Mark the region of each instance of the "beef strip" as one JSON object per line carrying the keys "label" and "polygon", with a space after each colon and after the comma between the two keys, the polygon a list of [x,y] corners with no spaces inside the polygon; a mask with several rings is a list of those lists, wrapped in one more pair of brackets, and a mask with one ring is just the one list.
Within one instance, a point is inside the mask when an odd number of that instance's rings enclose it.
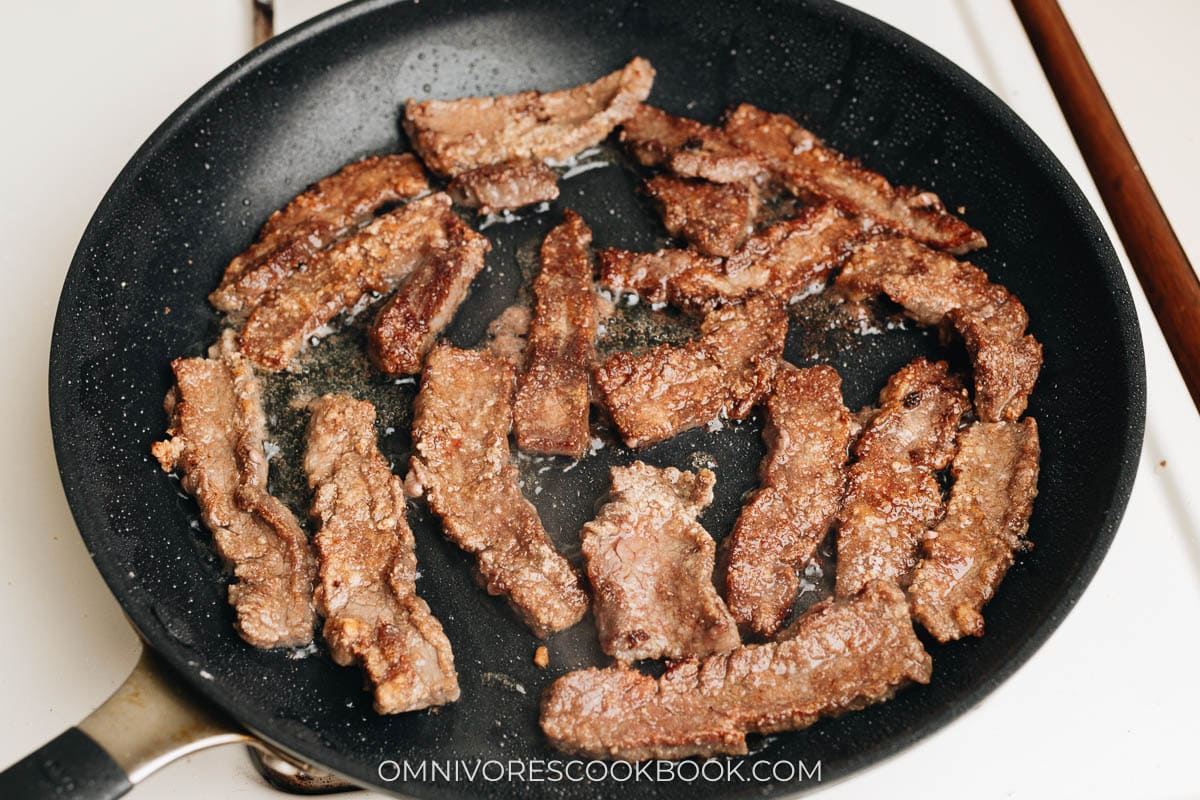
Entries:
{"label": "beef strip", "polygon": [[665,248],[652,253],[640,253],[606,247],[598,252],[601,285],[616,292],[634,292],[645,302],[657,305],[667,301],[669,283],[675,277],[693,268],[719,268],[719,262],[692,250]]}
{"label": "beef strip", "polygon": [[722,131],[733,144],[759,156],[769,169],[772,180],[787,190],[804,198],[818,198],[836,203],[845,213],[867,219],[886,228],[943,250],[960,253],[986,246],[986,240],[982,234],[948,212],[936,194],[911,187],[894,187],[882,176],[869,170],[826,145],[817,137],[786,115],[769,113],[748,104],[741,104],[727,117]]}
{"label": "beef strip", "polygon": [[834,283],[837,290],[854,301],[882,293],[903,307],[906,313],[921,325],[950,325],[962,336],[973,364],[976,409],[983,421],[1016,420],[1023,412],[1041,366],[1042,347],[1032,335],[1025,334],[1029,318],[1021,302],[1001,285],[989,282],[987,275],[977,267],[903,238],[881,238],[867,243],[854,254]]}
{"label": "beef strip", "polygon": [[377,314],[368,331],[368,349],[374,363],[383,371],[392,375],[409,375],[419,372],[424,358],[443,329],[450,323],[467,294],[473,280],[483,267],[490,244],[486,238],[458,220],[447,218],[447,246],[436,250],[418,265]]}
{"label": "beef strip", "polygon": [[541,270],[533,284],[535,300],[527,338],[524,369],[519,376],[513,408],[514,431],[519,448],[528,452],[582,457],[589,443],[589,376],[593,360],[597,321],[592,262],[589,250],[592,232],[578,215],[568,210],[564,222],[549,232],[544,241],[541,252]]}
{"label": "beef strip", "polygon": [[167,440],[154,443],[151,450],[165,471],[179,470],[183,488],[197,500],[204,524],[212,532],[217,551],[232,571],[234,579],[228,590],[228,598],[236,613],[235,629],[249,644],[262,648],[301,646],[311,642],[314,624],[312,597],[315,563],[306,535],[285,505],[267,492],[268,462],[263,447],[266,429],[259,384],[248,361],[238,355],[232,332],[226,332],[206,358],[183,358],[172,361],[176,382],[165,403],[169,421]]}
{"label": "beef strip", "polygon": [[541,524],[536,509],[520,492],[517,469],[510,461],[508,435],[512,422],[513,367],[508,361],[487,351],[467,351],[440,344],[427,357],[420,390],[414,404],[413,446],[409,481],[422,489],[432,510],[441,518],[446,537],[474,556],[481,583],[490,594],[503,596],[539,637],[573,626],[587,611],[588,600],[569,562],[557,552]]}
{"label": "beef strip", "polygon": [[960,381],[948,372],[946,363],[917,359],[893,375],[880,395],[879,410],[853,448],[857,461],[851,466],[845,498],[839,516],[836,592],[839,597],[852,596],[871,580],[890,580],[906,585],[919,558],[921,542],[926,532],[943,516],[942,493],[934,473],[946,467],[953,456],[958,425],[969,404]]}
{"label": "beef strip", "polygon": [[319,181],[270,217],[253,245],[233,259],[226,268],[221,284],[208,299],[220,311],[235,312],[251,308],[276,285],[340,236],[383,206],[413,198],[430,190],[421,163],[411,153],[367,158],[344,167],[338,172]]}
{"label": "beef strip", "polygon": [[460,174],[450,182],[447,190],[457,204],[477,209],[482,215],[516,209],[536,203],[552,201],[559,197],[558,174],[543,162],[532,159],[521,159],[497,164],[484,165]]}
{"label": "beef strip", "polygon": [[982,636],[984,627],[981,609],[992,597],[1014,559],[1014,553],[1028,546],[1024,539],[1037,490],[1039,443],[1036,421],[1029,417],[1020,422],[976,423],[960,435],[958,451],[951,468],[954,481],[945,517],[923,542],[924,557],[915,570],[909,593],[915,618],[940,641],[945,642],[969,635]]}
{"label": "beef strip", "polygon": [[767,419],[763,434],[768,452],[760,467],[761,487],[743,508],[730,536],[725,573],[726,599],[737,623],[747,632],[768,639],[776,634],[791,612],[799,587],[798,572],[804,568],[834,523],[846,485],[848,450],[857,426],[842,400],[840,375],[831,367],[822,365],[802,370],[783,363],[776,373],[772,390],[766,401]]}
{"label": "beef strip", "polygon": [[432,171],[451,179],[478,167],[519,159],[566,160],[607,137],[614,127],[629,117],[650,92],[655,72],[647,60],[636,57],[623,68],[594,81],[569,89],[545,93],[530,91],[500,97],[475,97],[452,100],[409,101],[404,112],[403,125],[416,151]]}
{"label": "beef strip", "polygon": [[304,271],[292,272],[251,313],[240,335],[241,351],[258,366],[270,370],[281,370],[340,313],[348,311],[372,292],[383,293],[390,292],[433,253],[446,248],[453,234],[463,225],[450,209],[450,198],[440,193],[416,201],[380,217],[366,227],[322,252]]}
{"label": "beef strip", "polygon": [[611,356],[596,370],[595,381],[601,397],[627,445],[633,449],[661,441],[683,431],[726,417],[736,420],[744,418],[770,387],[784,344],[787,328],[787,312],[778,304],[766,298],[751,298],[741,305],[724,307],[708,314],[701,324],[701,336],[680,346],[660,345],[640,354],[621,352]]}
{"label": "beef strip", "polygon": [[595,600],[593,608],[603,651],[625,663],[641,659],[698,657],[734,649],[740,642],[735,623],[713,584],[715,541],[695,519],[712,501],[715,476],[709,469],[686,473],[673,468],[659,469],[638,461],[629,466],[611,469],[612,488],[596,518],[584,525],[580,537]]}
{"label": "beef strip", "polygon": [[822,602],[805,613],[787,633],[787,640],[746,646],[727,653],[673,663],[658,680],[628,667],[574,671],[556,680],[542,696],[541,728],[553,746],[573,755],[634,761],[651,758],[708,757],[721,754],[745,754],[747,733],[770,733],[803,728],[823,717],[857,709],[889,699],[900,687],[911,681],[927,683],[931,675],[932,661],[915,635],[903,592],[888,582],[872,582],[855,598]]}
{"label": "beef strip", "polygon": [[506,360],[519,369],[524,363],[528,332],[531,320],[531,311],[526,305],[514,304],[504,309],[488,326],[485,345],[488,350]]}
{"label": "beef strip", "polygon": [[718,184],[706,181],[682,179],[660,174],[646,181],[645,190],[658,207],[665,229],[673,236],[684,239],[699,253],[711,256],[730,256],[739,249],[753,230],[759,207],[759,193],[753,186],[745,184]]}
{"label": "beef strip", "polygon": [[734,144],[722,130],[686,118],[676,117],[652,106],[641,104],[633,115],[623,123],[619,139],[634,159],[645,166],[667,168],[679,176],[702,178],[715,183],[738,183],[755,181],[766,173],[764,167],[757,156]]}
{"label": "beef strip", "polygon": [[335,663],[345,666],[360,662],[374,688],[375,710],[382,714],[400,713],[454,701],[460,694],[450,643],[425,601],[416,594],[415,540],[406,520],[406,501],[401,480],[393,475],[376,442],[374,406],[344,395],[325,395],[309,404],[312,415],[307,431],[304,467],[313,496],[311,515],[320,525],[314,539],[319,561],[319,583],[314,599],[325,620],[323,633]]}

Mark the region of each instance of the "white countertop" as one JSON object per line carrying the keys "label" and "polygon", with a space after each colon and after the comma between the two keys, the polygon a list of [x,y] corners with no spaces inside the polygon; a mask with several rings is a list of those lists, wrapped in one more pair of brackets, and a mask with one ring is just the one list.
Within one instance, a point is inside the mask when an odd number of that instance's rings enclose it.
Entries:
{"label": "white countertop", "polygon": [[[51,447],[46,387],[50,332],[61,283],[82,230],[111,180],[153,128],[197,87],[247,50],[250,39],[249,0],[124,0],[118,3],[63,1],[6,3],[0,33],[0,69],[5,122],[0,129],[3,300],[0,427],[10,455],[0,463],[2,555],[0,562],[0,710],[0,766],[6,765],[83,717],[122,681],[135,660],[137,642],[78,538],[62,493]],[[1141,469],[1120,533],[1095,579],[1065,623],[1019,672],[964,716],[902,754],[811,796],[850,800],[904,793],[925,798],[1199,798],[1200,693],[1194,689],[1200,654],[1200,510],[1187,478],[1200,474],[1200,422],[1136,282],[1129,272],[1143,326],[1149,377],[1148,426]],[[1200,157],[1200,47],[1200,4],[1189,0],[1065,0],[1064,6],[1193,262],[1200,264]],[[1101,204],[1014,14],[1004,0],[852,1],[946,54],[996,91],[1039,133],[1075,176],[1098,210]],[[226,747],[195,755],[164,770],[133,791],[136,800],[279,797],[255,775],[242,748]],[[277,31],[333,3],[322,0],[277,0]]]}

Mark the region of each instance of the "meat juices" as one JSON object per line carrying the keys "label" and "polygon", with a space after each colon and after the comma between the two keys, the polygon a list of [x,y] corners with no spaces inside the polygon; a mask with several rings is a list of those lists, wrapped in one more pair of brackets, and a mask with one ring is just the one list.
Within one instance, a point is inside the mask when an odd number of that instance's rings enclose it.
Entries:
{"label": "meat juices", "polygon": [[450,643],[425,601],[417,596],[415,541],[406,520],[406,501],[401,480],[394,476],[376,444],[374,406],[343,395],[326,395],[309,404],[312,415],[307,431],[304,467],[313,496],[311,515],[320,525],[314,539],[318,555],[320,580],[314,599],[325,620],[324,635],[335,663],[345,666],[360,662],[374,687],[375,709],[380,714],[402,713],[458,700],[459,689]]}
{"label": "meat juices", "polygon": [[960,435],[958,451],[951,468],[954,481],[945,517],[924,541],[924,557],[915,570],[909,592],[914,618],[942,643],[968,635],[981,636],[984,630],[981,608],[990,600],[1014,559],[1014,553],[1028,546],[1024,539],[1037,490],[1040,449],[1036,422],[1031,417],[1020,422],[976,423]]}
{"label": "meat juices", "polygon": [[715,541],[695,519],[712,501],[715,476],[710,470],[683,472],[673,468],[660,469],[638,462],[611,470],[612,489],[594,520],[584,525],[580,537],[595,600],[593,609],[603,651],[626,664],[641,659],[699,657],[732,649],[741,644],[734,621],[713,585]]}
{"label": "meat juices", "polygon": [[441,518],[445,536],[475,557],[479,581],[490,594],[503,596],[539,638],[571,626],[585,614],[589,601],[570,563],[555,550],[533,506],[520,492],[517,469],[510,461],[508,434],[512,424],[513,365],[505,359],[487,351],[465,351],[444,344],[436,347],[427,357],[420,390],[414,403],[413,444],[409,481],[422,489],[432,510]]}
{"label": "meat juices", "polygon": [[921,325],[950,325],[963,337],[974,371],[975,407],[984,421],[1017,420],[1024,411],[1042,364],[1042,347],[1032,335],[1025,335],[1029,317],[1019,300],[1000,285],[989,282],[987,275],[975,266],[903,238],[889,238],[870,241],[854,254],[834,283],[837,290],[852,301],[882,294],[903,307],[906,313]]}
{"label": "meat juices", "polygon": [[945,468],[953,457],[958,426],[969,404],[960,381],[948,373],[946,363],[916,359],[891,377],[879,398],[880,411],[867,426],[854,448],[856,462],[851,466],[847,490],[838,519],[836,596],[852,596],[871,580],[890,580],[906,586],[916,565],[924,535],[943,515],[942,493],[934,473]]}
{"label": "meat juices", "polygon": [[559,197],[558,174],[539,160],[523,159],[498,164],[482,166],[461,174],[449,183],[447,190],[457,204],[476,209],[483,215],[516,209],[536,203],[552,201]]}
{"label": "meat juices", "polygon": [[701,336],[680,346],[660,345],[640,354],[625,352],[613,354],[596,370],[595,384],[627,447],[640,448],[721,418],[742,420],[770,387],[787,333],[787,313],[776,301],[755,297],[740,305],[721,308],[706,315],[701,325]]}
{"label": "meat juices", "polygon": [[335,174],[322,179],[292,200],[286,207],[273,213],[252,246],[233,259],[227,267],[220,285],[209,297],[211,304],[220,311],[237,312],[251,308],[287,276],[361,221],[385,205],[417,197],[430,189],[420,162],[411,153],[367,158],[344,167]]}
{"label": "meat juices", "polygon": [[232,332],[227,332],[210,350],[209,358],[180,358],[171,363],[177,381],[164,403],[169,419],[166,440],[153,443],[151,450],[165,472],[180,471],[182,487],[197,500],[205,526],[212,532],[217,550],[234,575],[227,596],[236,613],[235,629],[247,643],[262,648],[303,646],[311,642],[315,620],[312,599],[315,564],[306,535],[285,505],[267,492],[268,462],[263,447],[266,429],[259,384],[249,363],[237,353]]}
{"label": "meat juices", "polygon": [[404,110],[403,125],[415,150],[434,173],[452,179],[471,169],[521,159],[564,161],[605,139],[615,126],[629,117],[650,92],[655,70],[646,59],[635,58],[624,67],[591,83],[550,93],[528,91],[506,96],[462,98],[448,101],[432,100],[416,103],[410,100]]}
{"label": "meat juices", "polygon": [[572,755],[634,761],[651,758],[669,759],[747,753],[746,734],[801,729],[823,717],[885,701],[907,682],[928,683],[932,662],[914,633],[903,591],[888,582],[872,582],[856,597],[822,602],[805,613],[787,633],[787,640],[742,647],[731,652],[673,663],[658,680],[628,667],[579,670],[557,679],[542,697],[541,728],[553,746]]}
{"label": "meat juices", "polygon": [[858,427],[842,400],[840,375],[829,365],[800,369],[781,363],[766,403],[767,417],[763,435],[768,450],[760,468],[760,488],[744,506],[731,534],[726,558],[725,579],[726,598],[731,612],[744,631],[763,638],[773,637],[790,615],[799,590],[799,576],[836,519],[846,485],[848,448]]}
{"label": "meat juices", "polygon": [[736,253],[753,229],[759,206],[759,193],[755,187],[745,184],[718,184],[705,181],[689,180],[660,175],[646,181],[645,190],[658,207],[664,227],[673,236],[685,239],[695,250],[703,255],[725,257]]}
{"label": "meat juices", "polygon": [[642,103],[631,117],[623,123],[620,140],[630,154],[643,166],[667,168],[678,176],[702,178],[715,183],[747,183],[764,176],[765,169],[759,158],[734,144],[722,130],[690,119],[674,116],[654,107]]}
{"label": "meat juices", "polygon": [[513,409],[514,430],[518,446],[526,452],[566,455],[580,459],[589,445],[589,375],[594,357],[594,342],[598,325],[590,251],[591,231],[577,214],[567,210],[564,221],[546,236],[541,251],[541,270],[533,284],[535,300],[527,337],[524,370],[519,374]]}

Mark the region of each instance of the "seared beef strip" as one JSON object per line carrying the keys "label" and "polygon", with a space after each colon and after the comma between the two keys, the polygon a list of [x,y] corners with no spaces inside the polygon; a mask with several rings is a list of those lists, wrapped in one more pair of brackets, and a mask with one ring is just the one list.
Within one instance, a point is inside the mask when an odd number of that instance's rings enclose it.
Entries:
{"label": "seared beef strip", "polygon": [[768,452],[760,467],[761,487],[743,508],[730,537],[725,572],[726,599],[735,619],[746,632],[766,638],[774,636],[790,614],[799,588],[798,573],[805,567],[834,522],[846,485],[848,448],[858,426],[842,402],[840,375],[831,367],[823,365],[801,370],[783,363],[776,373],[772,389],[766,400],[767,420],[763,433]]}
{"label": "seared beef strip", "polygon": [[565,752],[588,757],[633,760],[747,753],[746,734],[802,729],[821,718],[887,700],[908,681],[929,682],[932,661],[914,634],[904,593],[891,583],[873,581],[856,598],[822,602],[805,613],[787,633],[787,640],[743,647],[731,652],[673,663],[658,680],[628,667],[582,670],[566,674],[549,687],[542,698],[541,727],[553,746]]}
{"label": "seared beef strip", "polygon": [[724,131],[688,118],[676,117],[652,106],[641,104],[633,115],[623,123],[620,140],[632,156],[644,166],[666,168],[680,176],[702,178],[715,183],[738,183],[754,181],[765,174],[765,168],[757,156],[732,143]]}
{"label": "seared beef strip", "polygon": [[217,550],[232,571],[235,581],[229,587],[228,598],[236,613],[235,629],[249,644],[263,648],[301,646],[311,642],[314,624],[312,598],[315,563],[306,535],[285,505],[267,492],[268,462],[263,448],[266,428],[258,381],[249,362],[238,354],[232,332],[228,330],[205,358],[181,358],[171,362],[177,383],[164,402],[169,417],[168,440],[153,443],[152,451],[165,471],[179,470],[182,487],[197,500],[205,526],[212,532]]}
{"label": "seared beef strip", "polygon": [[611,469],[612,489],[595,519],[584,525],[580,537],[595,600],[593,608],[601,644],[606,653],[626,663],[642,659],[699,657],[732,649],[741,644],[735,623],[713,584],[715,542],[695,518],[712,502],[715,477],[712,471],[682,472],[674,468],[659,469],[639,462]]}
{"label": "seared beef strip", "polygon": [[660,345],[640,354],[622,352],[612,355],[596,370],[595,381],[604,403],[629,448],[636,448],[662,441],[678,433],[726,417],[736,420],[743,419],[769,388],[782,352],[787,329],[787,312],[773,300],[755,297],[740,305],[723,307],[706,315],[701,325],[701,336],[680,346]]}
{"label": "seared beef strip", "polygon": [[614,248],[606,248],[598,252],[600,267],[600,283],[605,287],[617,292],[634,292],[647,303],[656,304],[665,303],[668,298],[668,285],[673,278],[693,268],[719,269],[719,262],[692,250],[666,248],[650,253],[633,252]]}
{"label": "seared beef strip", "polygon": [[943,514],[942,494],[934,473],[946,467],[953,456],[959,421],[970,406],[959,378],[948,373],[946,363],[917,359],[893,375],[880,395],[878,411],[854,447],[855,462],[850,469],[848,487],[839,517],[836,593],[840,598],[856,594],[869,581],[880,579],[907,585],[919,557],[922,538]]}
{"label": "seared beef strip", "polygon": [[1024,539],[1037,490],[1040,449],[1036,422],[1030,417],[1018,422],[976,423],[960,435],[958,451],[951,468],[954,481],[945,517],[924,541],[924,557],[915,570],[909,592],[915,618],[940,641],[945,642],[967,635],[982,636],[984,627],[981,609],[991,599],[1013,561],[1015,552],[1028,546]]}
{"label": "seared beef strip", "polygon": [[741,104],[729,115],[722,130],[734,144],[761,157],[769,169],[773,182],[803,198],[816,198],[833,202],[846,213],[859,217],[942,250],[963,253],[986,245],[985,236],[948,212],[936,194],[911,187],[894,187],[882,176],[869,170],[826,145],[817,137],[786,115],[769,113],[748,104]]}
{"label": "seared beef strip", "polygon": [[456,219],[447,218],[447,243],[444,249],[435,250],[419,264],[378,313],[368,331],[368,349],[374,363],[384,372],[394,375],[409,375],[419,372],[424,358],[443,329],[450,323],[467,294],[473,280],[483,267],[490,244],[486,238]]}
{"label": "seared beef strip", "polygon": [[374,406],[344,395],[326,395],[309,404],[312,415],[307,431],[304,467],[313,496],[311,515],[320,525],[314,540],[318,555],[320,580],[314,599],[325,620],[323,632],[334,660],[343,667],[360,662],[374,687],[375,710],[382,714],[400,713],[454,701],[460,696],[450,643],[425,601],[416,594],[417,563],[414,537],[406,521],[406,501],[401,480],[394,476],[376,444]]}
{"label": "seared beef strip", "polygon": [[673,236],[683,238],[699,253],[711,256],[730,256],[739,249],[753,230],[759,206],[759,193],[753,186],[745,184],[718,184],[705,181],[682,179],[665,175],[650,178],[645,185],[646,192],[654,201],[660,212],[664,227]]}
{"label": "seared beef strip", "polygon": [[513,210],[536,203],[556,200],[559,194],[557,173],[543,162],[532,159],[521,159],[492,165],[481,166],[459,175],[450,182],[447,190],[457,204],[476,209],[482,214]]}
{"label": "seared beef strip", "polygon": [[526,452],[568,455],[579,459],[589,444],[589,376],[593,360],[597,321],[592,262],[589,250],[592,232],[578,215],[568,210],[564,222],[549,232],[544,241],[541,252],[541,270],[533,284],[535,299],[527,340],[524,370],[520,373],[513,407],[514,430],[518,446]]}
{"label": "seared beef strip", "polygon": [[615,126],[630,116],[650,92],[655,72],[647,60],[636,57],[621,69],[588,84],[549,93],[528,91],[506,96],[464,98],[450,101],[432,100],[417,103],[410,100],[405,108],[403,125],[414,148],[433,172],[451,178],[478,167],[519,159],[565,160],[605,139]]}
{"label": "seared beef strip", "polygon": [[517,469],[510,461],[508,435],[512,422],[513,365],[489,351],[467,351],[440,344],[427,357],[420,391],[415,401],[410,484],[422,487],[430,507],[441,519],[446,536],[474,556],[482,585],[491,594],[503,596],[539,637],[573,626],[587,611],[588,599],[572,566],[556,549],[543,528],[535,508],[520,492]]}
{"label": "seared beef strip", "polygon": [[1024,334],[1029,318],[1021,302],[1001,285],[989,282],[987,275],[977,267],[903,238],[874,239],[856,251],[834,283],[837,290],[854,301],[882,293],[903,307],[908,315],[922,325],[950,325],[962,335],[973,364],[976,410],[984,421],[1015,420],[1024,412],[1042,362],[1042,347],[1032,335]]}
{"label": "seared beef strip", "polygon": [[411,153],[367,158],[344,167],[338,172],[319,181],[270,217],[252,246],[229,262],[220,286],[208,297],[213,306],[222,311],[235,312],[253,307],[261,297],[341,235],[384,205],[412,198],[430,190],[420,163]]}

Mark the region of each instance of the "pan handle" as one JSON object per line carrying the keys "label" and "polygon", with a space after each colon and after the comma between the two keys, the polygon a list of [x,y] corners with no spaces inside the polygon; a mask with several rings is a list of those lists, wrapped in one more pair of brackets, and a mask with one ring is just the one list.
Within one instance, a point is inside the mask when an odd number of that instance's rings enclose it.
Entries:
{"label": "pan handle", "polygon": [[121,796],[153,772],[181,757],[205,748],[228,743],[258,744],[253,737],[180,686],[157,656],[144,647],[136,666],[121,687],[85,720],[0,773],[0,798],[25,798],[29,800],[110,800]]}

